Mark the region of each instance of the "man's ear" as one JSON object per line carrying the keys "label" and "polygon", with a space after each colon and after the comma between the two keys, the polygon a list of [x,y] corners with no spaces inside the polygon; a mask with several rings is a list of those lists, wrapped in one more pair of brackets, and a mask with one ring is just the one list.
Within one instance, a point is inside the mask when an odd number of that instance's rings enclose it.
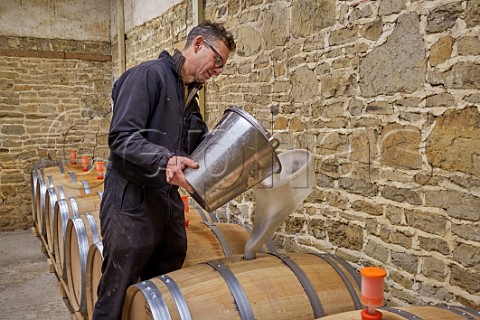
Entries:
{"label": "man's ear", "polygon": [[200,49],[203,43],[203,36],[199,35],[194,39],[193,44],[194,52],[197,53]]}

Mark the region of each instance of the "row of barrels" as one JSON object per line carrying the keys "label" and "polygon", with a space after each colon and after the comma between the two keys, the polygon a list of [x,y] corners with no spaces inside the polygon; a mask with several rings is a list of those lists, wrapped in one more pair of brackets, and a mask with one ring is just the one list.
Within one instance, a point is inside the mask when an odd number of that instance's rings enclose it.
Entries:
{"label": "row of barrels", "polygon": [[[363,309],[360,299],[360,280],[358,272],[346,261],[337,256],[328,254],[295,253],[279,254],[270,240],[253,261],[243,259],[244,247],[251,231],[246,226],[218,222],[214,214],[204,212],[200,207],[191,206],[186,216],[190,220],[186,227],[188,242],[187,256],[182,269],[132,285],[127,291],[122,319],[317,319],[361,319],[359,310]],[[101,266],[103,259],[100,226],[98,214],[103,188],[90,185],[96,181],[87,179],[89,173],[75,172],[75,167],[69,167],[62,171],[57,168],[44,168],[43,173],[38,175],[36,185],[44,183],[46,175],[49,186],[37,188],[36,199],[37,206],[36,217],[37,227],[48,240],[48,228],[52,233],[52,242],[47,246],[54,258],[56,271],[67,285],[69,300],[75,311],[84,314],[90,319],[97,296],[96,292],[101,275]],[[423,307],[419,306],[383,309],[384,319],[480,319],[480,315],[477,311],[463,307]],[[47,226],[48,217],[52,217],[51,227]],[[75,175],[76,182],[67,180]],[[40,225],[39,221],[45,221],[45,226]],[[37,199],[43,195],[44,199]]]}
{"label": "row of barrels", "polygon": [[[97,173],[90,170],[84,172],[84,166],[66,164],[59,162],[49,166],[38,165],[33,167],[31,174],[32,196],[32,214],[38,232],[43,239],[47,250],[53,261],[57,275],[66,286],[67,294],[72,307],[76,312],[84,313],[85,297],[85,274],[86,259],[88,255],[89,245],[88,241],[100,242],[100,225],[98,217],[101,199],[103,194],[103,180],[99,178]],[[101,273],[101,269],[95,272]]]}

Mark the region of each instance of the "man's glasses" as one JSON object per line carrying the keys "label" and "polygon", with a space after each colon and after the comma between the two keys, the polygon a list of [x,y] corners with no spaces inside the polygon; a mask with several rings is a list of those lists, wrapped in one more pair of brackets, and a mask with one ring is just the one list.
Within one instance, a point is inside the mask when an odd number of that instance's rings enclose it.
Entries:
{"label": "man's glasses", "polygon": [[223,69],[224,63],[222,56],[218,53],[214,47],[205,40],[202,41],[213,51],[216,56],[216,59],[214,63],[215,68]]}

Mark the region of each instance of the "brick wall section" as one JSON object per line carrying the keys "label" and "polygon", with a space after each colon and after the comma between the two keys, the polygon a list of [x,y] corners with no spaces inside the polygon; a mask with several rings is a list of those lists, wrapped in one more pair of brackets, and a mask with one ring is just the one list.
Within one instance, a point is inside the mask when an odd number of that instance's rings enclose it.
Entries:
{"label": "brick wall section", "polygon": [[106,43],[32,38],[0,37],[0,135],[1,139],[0,152],[0,198],[2,202],[0,209],[0,230],[11,230],[33,226],[31,206],[30,175],[33,163],[43,160],[68,158],[70,149],[78,149],[78,155],[88,155],[97,159],[104,159],[109,154],[106,145],[106,131],[109,122],[111,106],[109,94],[111,86],[111,64],[110,44]]}

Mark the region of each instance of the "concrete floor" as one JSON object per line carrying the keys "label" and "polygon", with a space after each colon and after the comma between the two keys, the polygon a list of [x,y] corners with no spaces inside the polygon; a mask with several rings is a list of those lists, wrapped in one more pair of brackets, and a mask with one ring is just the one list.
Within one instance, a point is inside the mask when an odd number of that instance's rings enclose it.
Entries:
{"label": "concrete floor", "polygon": [[48,258],[47,254],[42,251],[40,238],[33,235],[32,229],[9,232],[0,232],[0,320],[24,320],[31,319],[54,320],[71,320],[73,316],[69,308],[68,300],[62,298],[56,273],[49,271]]}

